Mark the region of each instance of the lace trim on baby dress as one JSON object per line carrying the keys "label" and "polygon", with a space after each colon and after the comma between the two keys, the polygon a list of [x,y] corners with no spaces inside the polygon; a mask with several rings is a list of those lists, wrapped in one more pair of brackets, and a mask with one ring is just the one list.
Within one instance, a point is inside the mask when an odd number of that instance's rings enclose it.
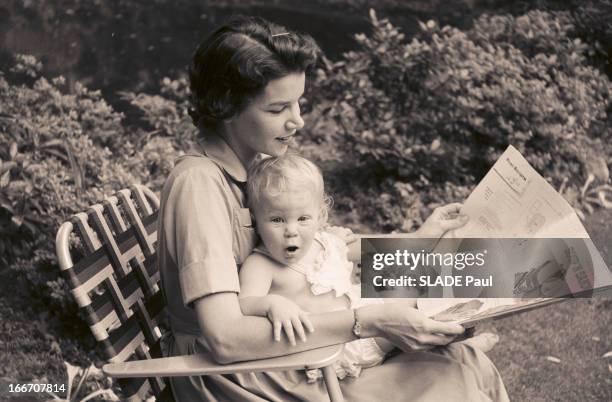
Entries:
{"label": "lace trim on baby dress", "polygon": [[[332,234],[325,232],[316,232],[315,239],[321,246],[321,250],[315,258],[313,262],[308,264],[299,262],[286,265],[287,267],[304,275],[310,285],[310,289],[313,295],[318,295],[333,291],[335,292],[335,296],[339,297],[346,294],[349,298],[352,304],[359,299],[360,294],[355,294],[355,288],[351,281],[353,265],[347,258],[348,248],[343,240]],[[265,247],[258,247],[253,250],[272,258],[270,254]]]}

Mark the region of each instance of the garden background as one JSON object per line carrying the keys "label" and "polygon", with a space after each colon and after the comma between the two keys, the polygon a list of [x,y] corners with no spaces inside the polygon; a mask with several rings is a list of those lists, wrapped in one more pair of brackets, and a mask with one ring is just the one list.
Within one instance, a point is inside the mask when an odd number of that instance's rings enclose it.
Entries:
{"label": "garden background", "polygon": [[[56,230],[64,219],[127,184],[138,181],[158,191],[175,157],[192,147],[195,131],[187,114],[188,92],[185,71],[195,45],[213,26],[235,13],[254,14],[314,35],[326,54],[308,83],[302,109],[307,124],[298,137],[301,151],[322,166],[335,203],[332,220],[362,233],[415,229],[436,205],[463,200],[508,144],[513,144],[576,209],[608,264],[612,263],[612,189],[608,170],[612,167],[612,24],[612,0],[535,1],[465,0],[446,1],[350,0],[205,1],[187,0],[7,0],[0,7],[0,382],[66,383],[66,362],[83,368],[98,362],[95,344],[60,278],[53,247]],[[612,349],[612,299],[600,298],[571,301],[493,323],[479,329],[496,331],[502,340],[490,354],[504,378],[512,400],[612,400],[612,360],[601,356]],[[84,385],[81,396],[108,384],[108,380],[96,375]]]}

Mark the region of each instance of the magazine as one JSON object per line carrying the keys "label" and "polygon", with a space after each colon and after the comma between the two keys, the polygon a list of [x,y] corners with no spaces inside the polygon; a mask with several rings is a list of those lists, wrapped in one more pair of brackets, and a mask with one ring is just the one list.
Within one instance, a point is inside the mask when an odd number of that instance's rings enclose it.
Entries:
{"label": "magazine", "polygon": [[[557,191],[537,173],[514,147],[509,146],[463,204],[461,212],[471,218],[464,227],[447,234],[445,238],[457,239],[456,247],[460,247],[462,239],[502,239],[504,251],[503,274],[496,277],[497,287],[514,290],[513,298],[465,297],[451,287],[444,288],[440,298],[419,298],[417,304],[419,309],[436,320],[457,322],[467,327],[475,325],[479,321],[503,317],[520,312],[527,311],[571,298],[591,296],[595,294],[610,294],[612,287],[612,275],[573,209]],[[440,276],[453,275],[449,267],[441,267]],[[552,293],[556,297],[540,297],[547,293]],[[533,242],[525,239],[540,239]],[[538,247],[529,247],[536,242]]]}
{"label": "magazine", "polygon": [[565,300],[567,298],[542,298],[520,299],[512,299],[500,298],[496,299],[488,298],[478,298],[470,299],[458,298],[448,299],[422,298],[417,301],[418,309],[422,311],[433,319],[438,321],[458,323],[468,328],[473,326],[480,322],[488,320],[496,319],[542,307]]}

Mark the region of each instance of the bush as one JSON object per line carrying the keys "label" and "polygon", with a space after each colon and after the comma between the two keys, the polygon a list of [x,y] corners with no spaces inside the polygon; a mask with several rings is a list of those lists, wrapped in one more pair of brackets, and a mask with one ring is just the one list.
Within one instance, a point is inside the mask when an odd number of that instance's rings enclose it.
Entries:
{"label": "bush", "polygon": [[612,0],[582,0],[558,1],[553,1],[557,6],[571,11],[575,24],[575,34],[586,42],[593,46],[589,52],[589,57],[594,65],[605,71],[608,77],[612,77],[612,24],[609,23],[612,19]]}
{"label": "bush", "polygon": [[[0,261],[25,279],[33,303],[37,302],[65,318],[67,323],[74,322],[75,306],[65,287],[57,266],[54,247],[55,234],[60,224],[74,214],[131,183],[143,183],[158,191],[179,153],[179,142],[155,132],[124,126],[123,115],[114,111],[102,98],[99,91],[92,91],[77,83],[74,93],[68,93],[62,76],[50,81],[39,75],[41,64],[30,56],[17,55],[13,69],[0,76],[0,200]],[[176,112],[177,107],[169,100],[166,105],[168,110]],[[169,132],[174,121],[169,121],[163,129]],[[163,118],[159,110],[152,110],[159,120]],[[180,137],[186,142],[187,131]]]}
{"label": "bush", "polygon": [[[421,25],[421,33],[409,42],[387,20],[378,20],[371,11],[372,36],[356,35],[361,49],[347,54],[327,71],[321,71],[316,83],[321,97],[309,118],[315,140],[330,142],[337,151],[334,157],[344,165],[343,179],[346,183],[346,172],[353,172],[363,182],[369,174],[369,185],[384,191],[387,178],[409,184],[424,206],[457,200],[454,196],[467,193],[510,143],[518,148],[535,168],[557,188],[563,186],[569,200],[578,205],[583,183],[591,173],[602,183],[608,181],[608,157],[611,153],[608,114],[612,87],[607,77],[587,64],[586,53],[591,49],[588,45],[570,36],[573,26],[569,14],[534,11],[520,17],[482,15],[466,33],[451,27],[440,28],[433,20]],[[376,229],[402,225],[401,221],[380,216],[385,203],[405,212],[401,199],[396,193],[391,201],[372,207],[381,211],[371,224]],[[361,200],[363,196],[338,187],[341,194]],[[377,212],[368,211],[363,214],[376,216]]]}

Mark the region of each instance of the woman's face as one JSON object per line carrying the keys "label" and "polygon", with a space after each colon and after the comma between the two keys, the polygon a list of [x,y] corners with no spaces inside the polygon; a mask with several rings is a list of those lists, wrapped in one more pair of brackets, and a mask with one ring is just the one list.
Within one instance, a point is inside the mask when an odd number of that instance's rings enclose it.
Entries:
{"label": "woman's face", "polygon": [[242,112],[224,122],[224,137],[246,167],[258,152],[277,157],[285,153],[292,138],[296,131],[303,127],[304,123],[300,115],[299,99],[304,94],[305,80],[305,73],[295,73],[270,81],[261,93],[253,99]]}

